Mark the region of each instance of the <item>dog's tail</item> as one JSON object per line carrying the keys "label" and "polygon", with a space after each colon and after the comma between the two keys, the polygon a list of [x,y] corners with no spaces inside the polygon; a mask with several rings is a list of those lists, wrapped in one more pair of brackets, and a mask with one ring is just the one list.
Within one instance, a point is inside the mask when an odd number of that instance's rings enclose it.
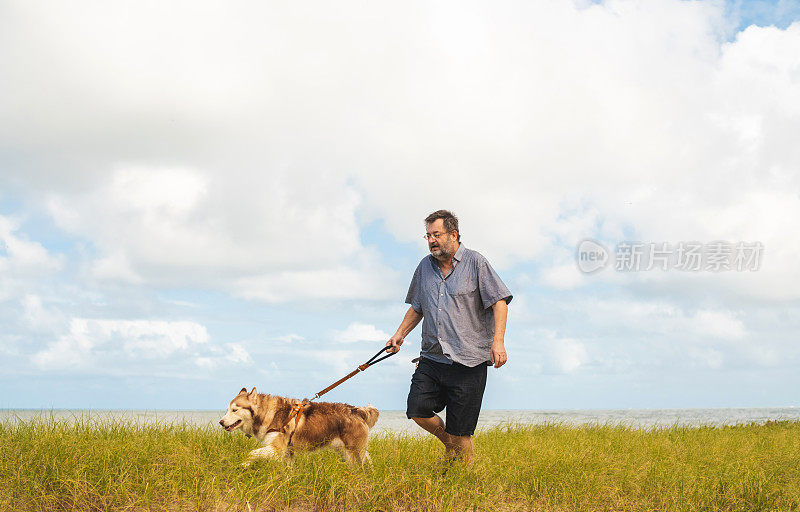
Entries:
{"label": "dog's tail", "polygon": [[379,412],[376,408],[371,405],[368,405],[364,407],[359,407],[359,409],[365,416],[365,420],[370,428],[374,427],[377,421],[379,416]]}

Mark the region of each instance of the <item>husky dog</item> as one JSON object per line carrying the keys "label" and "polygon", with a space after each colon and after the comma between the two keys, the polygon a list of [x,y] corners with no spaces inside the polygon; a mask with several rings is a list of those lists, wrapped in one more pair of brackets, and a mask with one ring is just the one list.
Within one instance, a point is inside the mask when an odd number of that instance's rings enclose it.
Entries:
{"label": "husky dog", "polygon": [[298,418],[291,416],[303,402],[298,400],[258,393],[255,387],[248,393],[244,387],[229,404],[227,412],[219,422],[226,431],[241,429],[244,434],[255,437],[264,447],[252,451],[243,466],[248,467],[256,458],[291,458],[297,450],[309,451],[329,446],[338,451],[344,460],[350,463],[357,461],[362,463],[370,461],[367,447],[369,430],[375,425],[380,412],[372,406],[357,407],[341,403],[309,403],[302,407]]}

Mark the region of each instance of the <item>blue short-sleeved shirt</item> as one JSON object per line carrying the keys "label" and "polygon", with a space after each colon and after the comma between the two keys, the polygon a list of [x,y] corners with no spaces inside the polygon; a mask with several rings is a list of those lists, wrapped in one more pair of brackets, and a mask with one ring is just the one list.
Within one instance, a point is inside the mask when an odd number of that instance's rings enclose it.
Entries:
{"label": "blue short-sleeved shirt", "polygon": [[471,367],[491,361],[491,346],[494,334],[494,318],[491,306],[503,298],[509,304],[513,296],[483,255],[460,244],[453,258],[453,268],[445,278],[432,255],[424,257],[414,272],[405,302],[423,315],[421,356],[443,363],[457,362]]}

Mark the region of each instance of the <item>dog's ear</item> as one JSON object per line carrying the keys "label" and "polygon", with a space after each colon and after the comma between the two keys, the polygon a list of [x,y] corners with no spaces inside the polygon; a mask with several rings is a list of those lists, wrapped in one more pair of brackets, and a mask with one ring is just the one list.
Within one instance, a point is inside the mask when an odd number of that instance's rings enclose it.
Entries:
{"label": "dog's ear", "polygon": [[248,395],[248,398],[252,400],[254,400],[257,396],[257,391],[255,386],[254,386]]}
{"label": "dog's ear", "polygon": [[244,387],[240,390],[239,394],[247,393],[247,389]]}

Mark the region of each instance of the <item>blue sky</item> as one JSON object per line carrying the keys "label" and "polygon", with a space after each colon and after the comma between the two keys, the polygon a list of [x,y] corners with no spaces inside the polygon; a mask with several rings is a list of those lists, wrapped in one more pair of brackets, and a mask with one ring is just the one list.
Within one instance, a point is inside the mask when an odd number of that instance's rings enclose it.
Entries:
{"label": "blue sky", "polygon": [[[503,2],[490,5],[378,3],[301,6],[252,3],[225,10],[204,3],[140,4],[93,3],[86,18],[67,8],[10,2],[0,23],[0,57],[6,78],[0,91],[0,285],[0,408],[221,409],[241,386],[297,397],[311,396],[373,354],[396,329],[406,308],[403,298],[414,267],[426,253],[422,219],[434,209],[451,208],[461,219],[462,241],[488,258],[513,293],[506,339],[510,362],[491,373],[483,407],[524,409],[797,406],[800,383],[800,272],[793,261],[800,248],[800,157],[795,142],[800,134],[800,8],[799,2]],[[618,243],[761,242],[764,256],[757,271],[658,271],[581,273],[575,261],[576,247],[589,237],[613,249]],[[402,410],[420,340],[416,329],[400,354],[331,392],[329,399]]]}
{"label": "blue sky", "polygon": [[741,30],[751,25],[763,26],[773,25],[783,30],[800,17],[800,2],[781,0],[754,0],[748,1],[741,0],[726,3],[730,16],[737,21],[736,29]]}

